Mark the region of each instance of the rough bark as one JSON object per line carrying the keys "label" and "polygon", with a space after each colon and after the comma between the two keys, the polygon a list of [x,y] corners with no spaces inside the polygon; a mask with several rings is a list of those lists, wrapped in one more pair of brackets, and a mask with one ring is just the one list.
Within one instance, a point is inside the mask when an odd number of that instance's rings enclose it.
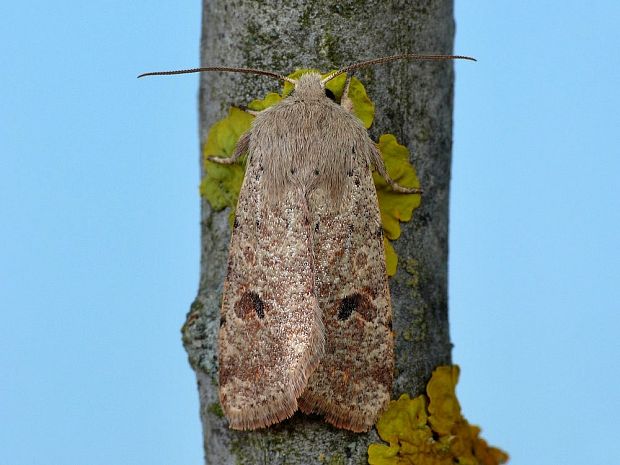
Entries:
{"label": "rough bark", "polygon": [[[421,207],[415,211],[413,221],[403,225],[403,235],[394,244],[399,257],[399,272],[390,280],[396,341],[396,370],[393,395],[422,393],[433,369],[450,361],[451,344],[449,339],[447,305],[448,208],[451,153],[453,67],[451,62],[435,63],[401,62],[362,70],[357,73],[377,107],[371,135],[376,139],[383,133],[394,133],[401,143],[409,147],[424,193]],[[314,67],[325,71],[364,59],[404,52],[451,53],[454,33],[453,0],[392,1],[376,0],[335,2],[290,0],[249,1],[203,0],[201,60],[203,66],[220,64],[261,68],[287,74],[298,67]],[[376,432],[357,434],[335,429],[317,418],[296,414],[293,418],[271,428],[254,432],[230,431],[219,409],[217,385],[217,337],[220,301],[229,240],[228,211],[216,212],[202,199],[202,253],[199,291],[184,328],[184,344],[197,375],[206,464],[367,464],[367,445],[378,440]],[[242,105],[280,87],[276,81],[255,76],[224,74],[203,74],[200,83],[200,139],[204,142],[211,124],[224,116],[231,105]]]}

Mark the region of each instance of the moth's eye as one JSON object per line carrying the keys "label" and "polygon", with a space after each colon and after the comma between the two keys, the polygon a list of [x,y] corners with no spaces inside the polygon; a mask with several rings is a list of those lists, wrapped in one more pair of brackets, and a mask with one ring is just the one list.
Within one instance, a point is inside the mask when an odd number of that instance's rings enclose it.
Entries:
{"label": "moth's eye", "polygon": [[326,88],[325,89],[325,93],[326,97],[330,99],[335,102],[336,101],[336,97],[335,95],[330,89]]}

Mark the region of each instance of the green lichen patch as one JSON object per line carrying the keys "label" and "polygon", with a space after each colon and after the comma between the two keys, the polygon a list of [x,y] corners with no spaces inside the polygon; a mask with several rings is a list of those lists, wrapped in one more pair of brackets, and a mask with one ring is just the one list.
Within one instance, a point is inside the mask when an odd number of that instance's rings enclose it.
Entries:
{"label": "green lichen patch", "polygon": [[203,147],[203,156],[204,170],[206,175],[203,179],[200,186],[200,192],[209,202],[214,210],[220,211],[227,207],[235,209],[245,170],[244,164],[221,165],[208,159],[212,156],[227,157],[232,155],[238,140],[241,135],[250,128],[253,116],[237,108],[232,107],[225,118],[215,123],[210,129],[206,142]]}
{"label": "green lichen patch", "polygon": [[282,100],[282,95],[272,92],[267,94],[264,99],[258,99],[254,100],[248,104],[248,109],[256,111],[261,111],[272,106],[276,104]]}
{"label": "green lichen patch", "polygon": [[224,414],[221,406],[219,403],[215,402],[216,403],[212,403],[208,406],[207,411],[212,414],[219,418],[224,418]]}
{"label": "green lichen patch", "polygon": [[[383,240],[384,244],[384,248],[386,263],[386,274],[389,276],[393,276],[396,274],[398,262],[398,256],[391,242],[384,236]],[[382,224],[383,228],[386,227]]]}
{"label": "green lichen patch", "polygon": [[330,457],[327,462],[328,465],[345,465],[345,459],[343,455],[337,454]]}
{"label": "green lichen patch", "polygon": [[405,393],[397,400],[391,401],[387,410],[381,417],[376,425],[380,437],[389,444],[370,444],[368,451],[370,465],[498,465],[508,461],[508,455],[499,449],[490,446],[479,436],[480,428],[469,424],[462,414],[455,391],[459,373],[459,366],[442,366],[435,370],[427,386],[427,393],[412,399]]}
{"label": "green lichen patch", "polygon": [[[395,192],[379,174],[375,172],[373,176],[378,196],[383,228],[389,240],[397,240],[401,233],[400,222],[407,222],[411,220],[413,211],[420,205],[421,198],[420,194],[404,194]],[[409,162],[409,150],[404,146],[399,144],[393,134],[385,134],[380,137],[378,145],[388,173],[397,183],[404,187],[421,187],[414,168]]]}
{"label": "green lichen patch", "polygon": [[[397,240],[401,233],[400,222],[407,222],[411,220],[413,212],[420,204],[421,200],[420,194],[404,194],[395,192],[379,174],[375,172],[373,178],[377,191],[382,225],[385,232],[385,241],[386,269],[388,276],[393,276],[397,271],[398,257],[390,241]],[[399,144],[394,135],[385,134],[380,137],[378,145],[388,173],[397,183],[404,187],[416,187],[420,186],[414,167],[409,162],[409,152],[407,148]]]}

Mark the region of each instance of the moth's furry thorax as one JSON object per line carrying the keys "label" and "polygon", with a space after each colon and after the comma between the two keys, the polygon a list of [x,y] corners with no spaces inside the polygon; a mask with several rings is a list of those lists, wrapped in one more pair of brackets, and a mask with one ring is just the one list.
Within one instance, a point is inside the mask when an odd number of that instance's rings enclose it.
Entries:
{"label": "moth's furry thorax", "polygon": [[270,203],[280,201],[283,194],[293,189],[300,189],[305,196],[317,189],[324,189],[331,199],[338,204],[349,190],[350,184],[357,181],[352,177],[352,166],[360,162],[367,166],[373,163],[376,148],[359,119],[326,96],[319,73],[308,73],[300,76],[293,94],[257,116],[250,131],[248,163],[257,167],[263,178],[264,193]]}

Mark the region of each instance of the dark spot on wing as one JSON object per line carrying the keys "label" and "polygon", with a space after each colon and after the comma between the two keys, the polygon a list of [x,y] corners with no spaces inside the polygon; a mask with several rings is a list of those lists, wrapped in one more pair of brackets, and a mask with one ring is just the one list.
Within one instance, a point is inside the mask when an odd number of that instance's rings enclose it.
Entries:
{"label": "dark spot on wing", "polygon": [[361,296],[358,294],[352,294],[354,295],[348,296],[341,300],[337,316],[339,320],[343,321],[349,318],[354,310],[357,308]]}
{"label": "dark spot on wing", "polygon": [[355,293],[342,299],[340,303],[337,318],[342,321],[348,319],[355,310],[365,321],[371,321],[375,319],[377,315],[377,309],[368,296],[360,293]]}
{"label": "dark spot on wing", "polygon": [[259,319],[263,319],[265,315],[265,305],[263,301],[256,292],[248,291],[243,294],[241,298],[235,303],[234,310],[236,315],[240,318],[247,320],[251,318],[255,314]]}

